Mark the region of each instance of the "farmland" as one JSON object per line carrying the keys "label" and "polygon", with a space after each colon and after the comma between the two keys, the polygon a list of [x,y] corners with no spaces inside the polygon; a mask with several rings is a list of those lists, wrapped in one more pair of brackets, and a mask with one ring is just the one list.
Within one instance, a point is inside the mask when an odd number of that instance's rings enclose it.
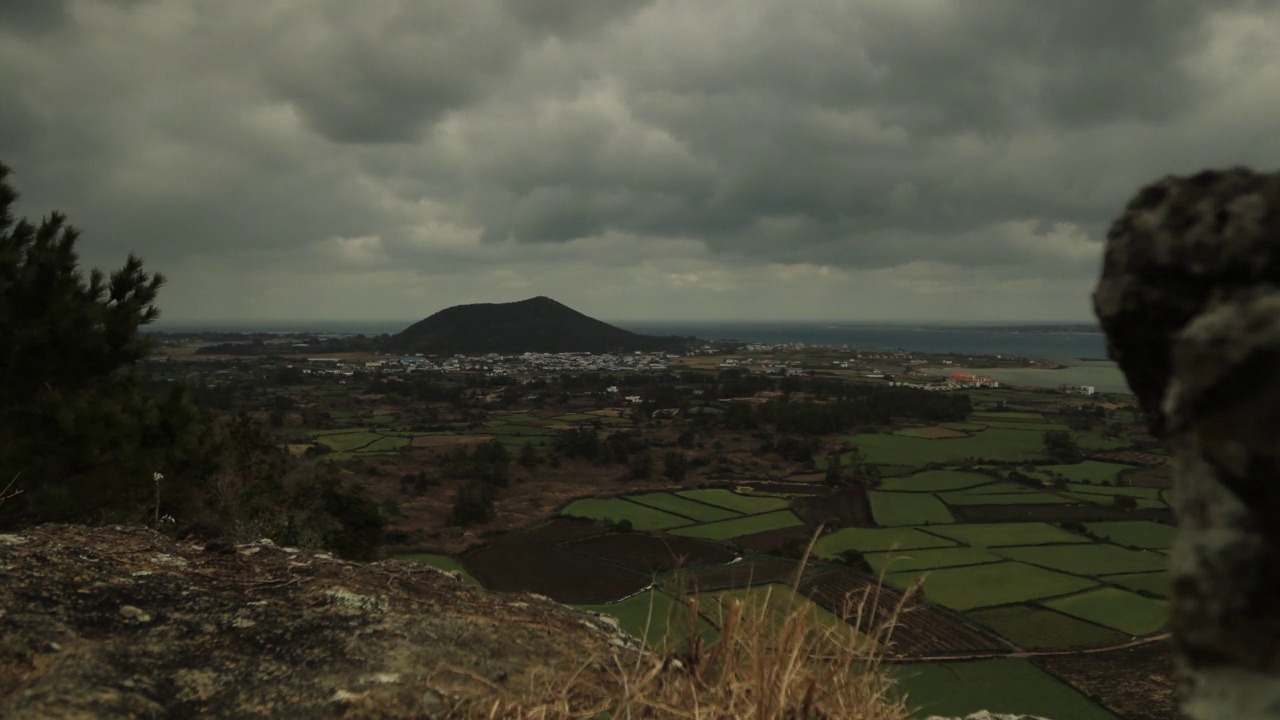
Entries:
{"label": "farmland", "polygon": [[950,523],[954,521],[946,507],[938,498],[927,495],[878,491],[871,491],[868,495],[875,518],[878,524],[885,527],[925,525],[940,523]]}
{"label": "farmland", "polygon": [[1067,594],[1095,586],[1095,581],[1016,562],[1004,562],[924,571],[891,572],[885,576],[885,581],[895,587],[909,588],[919,581],[922,585],[925,599],[955,610],[967,610],[983,607],[989,607]]}
{"label": "farmland", "polygon": [[1111,588],[1101,588],[1044,603],[1047,607],[1136,636],[1152,633],[1162,629],[1167,621],[1168,610],[1165,602],[1144,597],[1132,592]]}
{"label": "farmland", "polygon": [[901,687],[921,710],[915,717],[924,717],[932,715],[963,716],[980,707],[993,712],[1023,714],[1079,720],[1119,720],[1115,715],[1102,709],[1076,690],[1024,660],[999,659],[960,663],[936,663],[924,665],[907,665],[896,668],[894,674]]}
{"label": "farmland", "polygon": [[[725,600],[760,597],[768,585],[773,611],[807,606],[821,622],[845,627],[837,615],[851,601],[877,620],[902,603],[898,627],[883,647],[892,663],[916,674],[904,684],[926,707],[946,696],[956,712],[998,707],[990,699],[1008,697],[1014,709],[1059,717],[1113,717],[1068,685],[1091,682],[1076,665],[1037,666],[1020,659],[957,661],[964,656],[1105,649],[1164,631],[1170,583],[1163,552],[1172,544],[1169,474],[1159,447],[1140,439],[1139,415],[1125,397],[1075,398],[1013,389],[973,390],[968,411],[915,417],[915,400],[839,429],[814,430],[791,414],[807,408],[818,417],[877,384],[864,378],[721,376],[716,358],[670,359],[680,373],[631,376],[603,371],[487,378],[478,370],[343,387],[313,378],[255,391],[253,411],[264,421],[276,406],[280,436],[301,459],[364,484],[388,523],[388,545],[394,555],[455,572],[492,590],[532,592],[618,617],[623,629],[658,645],[668,628],[680,634],[690,625],[688,598],[698,597],[697,633],[713,640]],[[455,514],[466,486],[492,482],[492,507],[470,519]],[[1045,431],[1064,431],[1079,444],[1078,456],[1061,458],[1046,449]],[[807,565],[798,561],[817,532]],[[918,401],[942,404],[942,392]]]}
{"label": "farmland", "polygon": [[1102,646],[1124,642],[1129,636],[1109,628],[1039,606],[1015,605],[971,612],[967,616],[1021,646],[1033,649],[1047,649],[1077,646]]}

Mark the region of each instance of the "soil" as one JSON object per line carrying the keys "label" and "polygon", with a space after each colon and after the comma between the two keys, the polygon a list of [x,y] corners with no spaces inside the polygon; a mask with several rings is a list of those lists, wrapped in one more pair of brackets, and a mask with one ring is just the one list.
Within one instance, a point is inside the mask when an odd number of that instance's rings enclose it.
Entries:
{"label": "soil", "polygon": [[1126,720],[1173,720],[1177,717],[1176,676],[1173,646],[1164,641],[1111,652],[1038,658],[1034,662],[1114,712]]}
{"label": "soil", "polygon": [[863,632],[880,638],[886,623],[893,623],[889,655],[904,658],[953,653],[1008,650],[1010,645],[983,632],[941,609],[912,597],[904,601],[902,592],[881,585],[871,576],[849,569],[835,568],[815,575],[801,583],[800,590],[820,605],[838,614],[849,614],[859,618],[858,627]]}
{"label": "soil", "polygon": [[695,539],[676,536],[659,536],[636,533],[619,533],[590,538],[561,546],[567,549],[620,565],[642,573],[664,572],[686,567],[727,563],[735,559],[736,554],[724,546]]}
{"label": "soil", "polygon": [[1024,522],[1028,521],[1047,522],[1085,522],[1119,520],[1150,520],[1172,525],[1172,511],[1164,508],[1153,508],[1130,510],[1101,505],[980,505],[951,507],[951,512],[960,523]]}
{"label": "soil", "polygon": [[802,550],[813,534],[814,529],[806,525],[800,525],[737,537],[732,540],[734,544],[744,548],[766,553],[776,552],[793,545],[798,550]]}

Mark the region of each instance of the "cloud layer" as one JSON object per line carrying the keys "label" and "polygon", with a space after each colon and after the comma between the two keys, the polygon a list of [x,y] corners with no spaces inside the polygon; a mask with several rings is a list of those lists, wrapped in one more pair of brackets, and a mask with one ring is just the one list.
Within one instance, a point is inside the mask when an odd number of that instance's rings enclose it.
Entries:
{"label": "cloud layer", "polygon": [[605,318],[1074,319],[1086,317],[1106,225],[1138,187],[1165,174],[1240,164],[1269,169],[1280,159],[1274,118],[1280,117],[1280,3],[1272,1],[1082,0],[1072,3],[795,0],[438,0],[267,0],[251,3],[193,3],[182,0],[7,0],[0,13],[0,160],[13,167],[27,216],[62,209],[83,229],[85,264],[116,265],[132,250],[172,279],[161,299],[168,318],[419,317],[451,304],[548,295]]}

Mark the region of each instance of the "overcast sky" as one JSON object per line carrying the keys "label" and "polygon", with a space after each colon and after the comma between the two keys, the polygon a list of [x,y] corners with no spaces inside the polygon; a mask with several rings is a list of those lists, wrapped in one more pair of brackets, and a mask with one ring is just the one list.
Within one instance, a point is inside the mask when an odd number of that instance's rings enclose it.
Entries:
{"label": "overcast sky", "polygon": [[1165,175],[1240,164],[1273,171],[1280,161],[1280,0],[275,0],[0,0],[0,161],[14,168],[20,213],[34,218],[59,208],[81,229],[84,264],[115,268],[133,251],[170,279],[159,302],[166,319],[417,318],[458,303],[511,301],[544,294],[605,319],[1086,320],[1107,224],[1141,185]]}

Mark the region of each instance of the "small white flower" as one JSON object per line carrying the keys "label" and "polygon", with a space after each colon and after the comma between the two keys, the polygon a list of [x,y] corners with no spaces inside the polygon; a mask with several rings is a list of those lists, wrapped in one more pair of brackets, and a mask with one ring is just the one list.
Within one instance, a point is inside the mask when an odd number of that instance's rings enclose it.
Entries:
{"label": "small white flower", "polygon": [[157,484],[164,478],[163,474],[158,472],[153,472],[153,479]]}

